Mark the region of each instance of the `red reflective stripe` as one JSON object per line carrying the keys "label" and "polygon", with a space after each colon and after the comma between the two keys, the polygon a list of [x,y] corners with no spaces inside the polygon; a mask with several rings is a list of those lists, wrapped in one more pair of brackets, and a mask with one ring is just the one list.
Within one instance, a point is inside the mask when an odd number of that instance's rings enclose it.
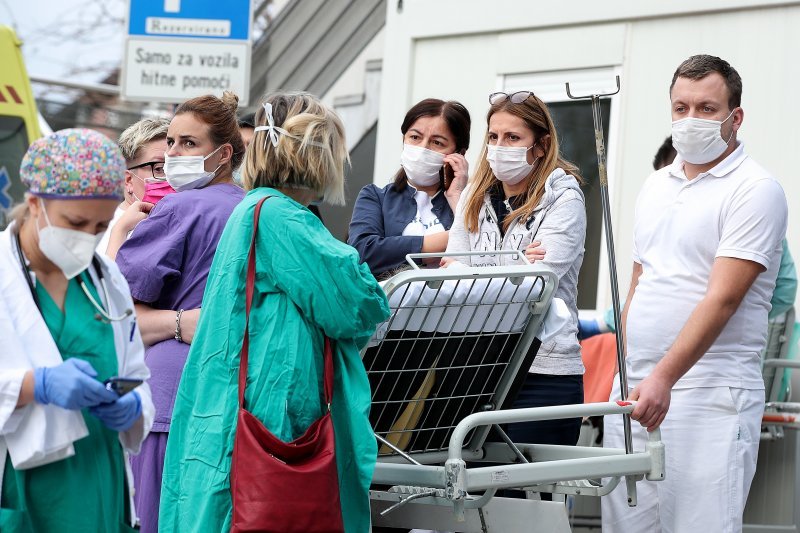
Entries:
{"label": "red reflective stripe", "polygon": [[0,92],[0,103],[7,103],[7,100],[1,90]]}
{"label": "red reflective stripe", "polygon": [[616,403],[620,406],[628,406],[632,405],[631,402],[623,401],[617,401]]}
{"label": "red reflective stripe", "polygon": [[17,104],[21,104],[23,103],[21,99],[13,87],[9,85],[5,86],[12,98]]}

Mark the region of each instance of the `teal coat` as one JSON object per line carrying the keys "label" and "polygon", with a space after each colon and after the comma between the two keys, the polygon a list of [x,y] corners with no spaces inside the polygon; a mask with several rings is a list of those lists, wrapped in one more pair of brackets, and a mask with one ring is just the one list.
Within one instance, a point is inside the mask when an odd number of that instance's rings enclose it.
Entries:
{"label": "teal coat", "polygon": [[159,527],[163,532],[228,532],[231,523],[230,470],[237,416],[237,379],[244,326],[245,276],[255,203],[266,195],[275,195],[264,203],[259,224],[256,287],[250,321],[251,342],[246,401],[247,408],[275,435],[287,442],[301,435],[313,421],[322,416],[323,332],[333,340],[335,371],[333,415],[342,510],[346,533],[368,532],[370,521],[368,491],[378,451],[369,421],[370,387],[359,353],[376,328],[390,313],[384,293],[354,249],[334,239],[312,212],[276,190],[263,188],[251,191],[234,211],[221,237],[205,290],[200,320],[178,391],[164,467]]}

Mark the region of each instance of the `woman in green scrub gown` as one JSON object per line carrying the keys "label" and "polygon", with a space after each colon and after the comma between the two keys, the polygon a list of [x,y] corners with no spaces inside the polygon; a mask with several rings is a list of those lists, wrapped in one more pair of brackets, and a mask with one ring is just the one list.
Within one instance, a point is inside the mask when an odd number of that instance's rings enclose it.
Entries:
{"label": "woman in green scrub gown", "polygon": [[344,163],[347,157],[341,122],[331,110],[309,94],[273,94],[257,115],[257,124],[277,125],[258,128],[245,158],[243,178],[248,194],[232,214],[220,241],[203,298],[203,310],[177,395],[164,469],[159,523],[161,531],[228,531],[231,524],[230,470],[237,414],[237,376],[244,329],[245,276],[255,203],[266,196],[259,223],[255,291],[250,320],[250,358],[245,401],[249,411],[279,438],[287,442],[301,435],[322,414],[323,336],[331,337],[334,350],[335,385],[332,409],[343,521],[347,533],[369,532],[370,522],[368,490],[377,454],[376,442],[369,423],[370,388],[359,353],[381,321],[389,315],[385,295],[355,250],[333,238],[306,206],[324,194],[327,201],[342,202]]}
{"label": "woman in green scrub gown", "polygon": [[[104,531],[133,531],[125,525],[127,506],[124,459],[117,432],[105,427],[101,421],[84,408],[82,415],[89,432],[88,436],[75,442],[75,456],[30,470],[16,470],[12,467],[10,457],[6,459],[2,490],[3,507],[22,510],[32,532],[58,531],[73,532]],[[89,362],[97,373],[96,379],[101,381],[119,374],[112,325],[95,320],[96,311],[78,284],[77,278],[68,281],[62,311],[41,283],[35,287],[43,318],[63,359],[77,358]],[[95,300],[100,301],[99,294],[85,273],[80,275]]]}
{"label": "woman in green scrub gown", "polygon": [[0,530],[5,533],[94,532],[133,532],[124,451],[136,452],[152,421],[153,409],[146,383],[121,396],[105,387],[103,381],[116,375],[146,380],[149,375],[143,361],[143,347],[132,312],[133,304],[124,279],[114,265],[94,252],[121,198],[125,164],[115,144],[100,134],[86,130],[63,130],[35,142],[24,158],[20,175],[29,190],[25,203],[14,212],[14,221],[0,236],[0,337],[3,347],[0,376]]}

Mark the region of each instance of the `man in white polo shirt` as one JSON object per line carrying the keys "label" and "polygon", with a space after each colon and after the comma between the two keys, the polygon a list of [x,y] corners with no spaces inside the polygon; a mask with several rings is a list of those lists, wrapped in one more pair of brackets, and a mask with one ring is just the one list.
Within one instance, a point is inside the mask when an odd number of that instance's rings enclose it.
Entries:
{"label": "man in white polo shirt", "polygon": [[[630,399],[639,401],[632,415],[634,448],[643,450],[647,431],[660,427],[667,452],[665,481],[638,483],[638,507],[628,508],[624,484],[603,500],[603,532],[741,532],[743,510],[755,469],[764,399],[759,355],[765,344],[770,298],[775,284],[787,222],[787,206],[784,192],[776,180],[747,154],[736,136],[744,117],[741,102],[742,83],[739,74],[726,61],[710,55],[696,55],[683,62],[675,72],[670,89],[673,142],[678,154],[673,164],[651,174],[637,199],[634,228],[633,273],[622,322],[626,343]],[[624,448],[621,417],[606,417],[605,446]],[[612,393],[612,399],[619,399],[618,383]]]}

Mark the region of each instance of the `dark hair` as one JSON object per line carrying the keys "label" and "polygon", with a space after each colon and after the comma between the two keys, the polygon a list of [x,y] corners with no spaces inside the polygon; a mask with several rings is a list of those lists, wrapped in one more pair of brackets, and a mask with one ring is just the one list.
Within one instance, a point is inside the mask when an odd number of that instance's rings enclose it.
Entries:
{"label": "dark hair", "polygon": [[676,156],[677,153],[672,143],[672,137],[669,135],[658,149],[653,160],[653,165],[655,171],[671,164]]}
{"label": "dark hair", "polygon": [[255,113],[249,113],[240,117],[238,121],[238,126],[241,128],[248,128],[255,129]]}
{"label": "dark hair", "polygon": [[226,144],[230,144],[234,150],[231,160],[231,167],[233,171],[239,167],[244,157],[245,147],[240,134],[237,118],[238,97],[233,92],[225,91],[221,99],[212,95],[196,97],[186,101],[177,108],[175,115],[190,113],[209,126],[209,132],[211,140],[216,147]]}
{"label": "dark hair", "polygon": [[[463,155],[469,147],[471,120],[469,113],[464,105],[456,101],[445,101],[433,98],[427,98],[414,105],[406,114],[400,129],[403,137],[416,121],[423,117],[442,117],[454,138],[456,146],[456,152]],[[404,169],[401,167],[394,179],[394,188],[399,191],[405,188],[408,180]],[[443,187],[443,172],[440,172],[440,183]]]}
{"label": "dark hair", "polygon": [[711,74],[716,72],[722,76],[729,92],[728,106],[731,110],[741,105],[742,85],[742,81],[738,72],[726,61],[718,57],[709,55],[702,54],[692,56],[681,63],[674,73],[670,87],[670,94],[676,82],[679,77],[687,78],[693,80],[700,80]]}

